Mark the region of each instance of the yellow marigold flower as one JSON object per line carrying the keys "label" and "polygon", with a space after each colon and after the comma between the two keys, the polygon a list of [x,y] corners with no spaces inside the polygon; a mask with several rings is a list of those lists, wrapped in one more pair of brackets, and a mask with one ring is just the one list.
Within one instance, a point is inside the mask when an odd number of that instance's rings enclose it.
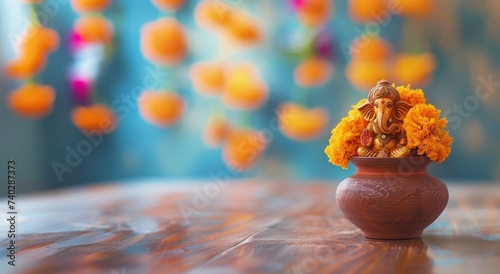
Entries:
{"label": "yellow marigold flower", "polygon": [[436,59],[432,53],[426,52],[428,53],[411,54],[401,53],[394,56],[392,66],[392,76],[395,80],[397,82],[412,84],[417,85],[424,85],[429,83],[436,68]]}
{"label": "yellow marigold flower", "polygon": [[387,79],[389,75],[388,63],[383,60],[377,60],[373,61],[369,60],[359,60],[355,59],[346,66],[345,71],[346,76],[349,81],[352,85],[358,89],[365,91],[369,91],[380,79]]}
{"label": "yellow marigold flower", "polygon": [[432,104],[417,104],[409,111],[403,121],[403,128],[406,132],[408,144],[406,145],[411,149],[418,149],[418,155],[426,155],[426,156],[437,163],[443,162],[448,156],[451,151],[451,146],[453,138],[449,136],[449,131],[444,130],[448,121],[444,118],[438,119],[441,111],[436,109]]}
{"label": "yellow marigold flower", "polygon": [[294,140],[301,141],[308,141],[320,137],[326,128],[329,120],[329,116],[327,110],[321,107],[318,107],[309,109],[297,104],[290,102],[284,103],[279,106],[277,115],[278,117],[279,127],[283,134]]}
{"label": "yellow marigold flower", "polygon": [[403,86],[398,86],[396,87],[394,83],[393,85],[399,93],[400,97],[400,100],[404,101],[413,105],[421,104],[425,104],[426,103],[426,99],[424,93],[421,89],[411,89],[411,85]]}
{"label": "yellow marigold flower", "polygon": [[329,145],[325,148],[325,152],[329,158],[329,161],[333,164],[346,169],[348,164],[349,159],[357,154],[357,148],[361,146],[360,139],[360,135],[362,130],[368,126],[368,122],[363,119],[357,108],[366,102],[366,99],[362,99],[355,105],[352,108],[348,113],[347,117],[342,118],[342,119],[336,127],[332,129],[332,134],[329,141]]}

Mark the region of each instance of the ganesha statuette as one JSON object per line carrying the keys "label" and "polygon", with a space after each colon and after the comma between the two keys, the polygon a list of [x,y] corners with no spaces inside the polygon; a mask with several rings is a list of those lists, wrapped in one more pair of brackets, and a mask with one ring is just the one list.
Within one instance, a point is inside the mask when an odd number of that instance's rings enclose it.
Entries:
{"label": "ganesha statuette", "polygon": [[371,89],[368,95],[367,102],[358,108],[363,118],[371,123],[361,132],[361,145],[357,150],[358,156],[367,157],[391,157],[395,158],[406,157],[410,155],[410,149],[406,146],[407,142],[406,134],[402,126],[404,118],[413,105],[400,100],[400,96],[397,90],[393,87],[389,81],[380,80],[375,87]]}

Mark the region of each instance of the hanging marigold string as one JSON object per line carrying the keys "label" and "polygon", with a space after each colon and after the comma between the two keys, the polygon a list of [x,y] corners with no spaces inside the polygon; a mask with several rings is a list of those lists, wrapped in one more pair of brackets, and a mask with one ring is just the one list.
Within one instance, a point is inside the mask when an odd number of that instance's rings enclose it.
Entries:
{"label": "hanging marigold string", "polygon": [[294,71],[293,78],[297,87],[291,91],[291,101],[282,103],[279,107],[277,114],[281,132],[289,138],[298,141],[307,141],[315,139],[319,137],[324,133],[329,120],[329,116],[327,110],[322,107],[308,108],[308,100],[309,94],[313,88],[324,85],[331,79],[333,72],[333,67],[330,60],[321,54],[320,48],[315,45],[320,37],[320,28],[330,19],[332,6],[331,1],[323,0],[290,0],[290,3],[297,17],[299,23],[298,30],[307,41],[304,44],[306,48],[300,56],[300,59]]}
{"label": "hanging marigold string", "polygon": [[[245,171],[253,168],[267,148],[267,142],[260,137],[259,132],[251,128],[251,113],[268,102],[269,90],[260,72],[254,64],[244,61],[233,62],[229,61],[232,55],[240,49],[254,46],[263,40],[264,35],[261,27],[257,20],[239,6],[229,4],[222,1],[199,1],[195,11],[195,20],[200,27],[213,31],[218,36],[219,42],[218,56],[213,60],[194,63],[190,70],[190,75],[194,88],[198,93],[208,97],[217,97],[212,110],[205,124],[203,135],[203,141],[210,148],[222,147],[224,161],[229,168],[240,171]],[[236,111],[234,120],[224,114],[229,111]]]}
{"label": "hanging marigold string", "polygon": [[43,117],[49,114],[52,110],[56,95],[55,91],[51,86],[40,84],[36,77],[46,67],[48,55],[53,52],[59,47],[60,39],[57,32],[42,25],[38,18],[36,5],[43,1],[25,1],[20,2],[27,3],[31,14],[28,26],[18,38],[16,48],[18,56],[13,60],[7,63],[5,70],[7,75],[12,78],[22,81],[21,86],[10,93],[7,99],[7,103],[11,110],[18,115],[25,118],[35,119]]}
{"label": "hanging marigold string", "polygon": [[170,12],[169,14],[163,13],[157,20],[146,23],[141,29],[141,38],[140,45],[143,56],[150,62],[162,68],[166,75],[166,82],[157,84],[163,88],[152,90],[144,90],[138,99],[139,112],[145,121],[159,127],[169,127],[177,124],[184,114],[186,106],[185,101],[178,93],[176,89],[175,84],[171,79],[175,67],[182,63],[188,53],[188,44],[185,30],[181,23],[175,18],[175,12],[182,7],[184,1],[178,0],[152,0],[153,4],[162,11],[166,11]]}
{"label": "hanging marigold string", "polygon": [[75,58],[75,62],[70,69],[69,78],[70,86],[73,93],[73,99],[78,105],[73,108],[71,115],[71,119],[74,125],[82,131],[92,132],[111,133],[116,129],[118,122],[118,118],[112,109],[105,103],[97,90],[96,82],[105,61],[112,57],[110,56],[114,35],[114,31],[112,23],[105,16],[103,11],[111,5],[111,0],[71,0],[71,6],[79,15],[74,24],[71,36],[70,47]]}

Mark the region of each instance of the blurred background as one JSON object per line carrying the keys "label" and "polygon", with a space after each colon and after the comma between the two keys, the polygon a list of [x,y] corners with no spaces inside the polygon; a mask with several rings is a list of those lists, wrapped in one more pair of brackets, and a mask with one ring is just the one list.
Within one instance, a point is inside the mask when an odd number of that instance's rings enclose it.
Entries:
{"label": "blurred background", "polygon": [[[451,155],[444,163],[430,166],[431,174],[446,181],[500,181],[500,59],[499,0],[468,1],[464,0],[436,1],[386,0],[376,1],[264,0],[144,1],[114,0],[95,10],[89,10],[68,0],[46,0],[32,6],[21,1],[0,1],[0,95],[0,157],[5,166],[8,159],[16,159],[18,191],[28,192],[79,185],[147,178],[184,179],[208,179],[216,177],[273,179],[339,181],[354,173],[354,166],[344,170],[329,163],[324,151],[332,129],[349,110],[383,77],[399,85],[410,85],[424,90],[428,101],[436,106],[449,121],[448,128],[454,140]],[[23,31],[33,24],[34,16],[47,28],[56,30],[60,43],[47,53],[45,64],[33,75],[25,76],[9,64],[27,52],[28,45],[22,48]],[[55,98],[52,104],[48,94],[42,97],[51,106],[34,114],[22,109],[11,96],[12,91],[33,82],[53,87]],[[102,16],[111,27],[111,33],[104,32],[102,25],[77,23],[84,16]],[[92,116],[109,116],[112,125],[103,130],[101,125],[92,124]],[[249,141],[243,145],[227,137],[228,132],[240,132],[239,137]],[[86,107],[96,103],[107,108],[88,113]],[[161,112],[166,105],[170,113]]]}

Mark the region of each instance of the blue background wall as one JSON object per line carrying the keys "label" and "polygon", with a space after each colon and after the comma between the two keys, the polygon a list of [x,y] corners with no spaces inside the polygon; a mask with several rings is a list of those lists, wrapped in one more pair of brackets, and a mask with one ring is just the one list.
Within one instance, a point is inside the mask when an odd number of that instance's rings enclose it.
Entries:
{"label": "blue background wall", "polygon": [[[14,157],[18,164],[18,184],[22,192],[106,181],[151,177],[178,178],[209,178],[211,173],[228,172],[234,178],[244,177],[310,179],[338,181],[354,172],[354,166],[346,170],[330,165],[323,151],[329,140],[329,131],[313,142],[300,143],[290,140],[269,126],[277,104],[289,99],[291,90],[295,88],[292,77],[297,60],[286,59],[278,50],[297,23],[291,11],[283,0],[238,1],[238,7],[257,15],[264,28],[267,39],[261,45],[233,54],[232,60],[251,60],[257,65],[270,88],[271,97],[265,106],[252,114],[252,126],[258,129],[269,129],[273,140],[265,156],[252,171],[241,173],[230,172],[222,161],[220,149],[207,149],[201,139],[203,126],[215,99],[203,97],[194,92],[188,76],[189,65],[196,61],[212,59],[219,49],[215,34],[200,28],[194,23],[193,11],[197,1],[188,1],[177,17],[187,29],[190,41],[190,55],[181,66],[169,75],[174,80],[181,95],[188,100],[188,111],[179,124],[171,129],[159,129],[145,122],[139,115],[135,106],[128,107],[121,96],[131,94],[144,87],[143,81],[150,70],[157,70],[140,54],[139,41],[140,29],[143,24],[158,18],[158,12],[149,1],[115,0],[107,14],[115,26],[115,53],[97,83],[98,90],[106,101],[124,107],[119,127],[114,133],[104,136],[102,142],[69,173],[63,174],[63,180],[59,181],[51,166],[54,161],[65,163],[69,148],[75,149],[86,137],[71,124],[70,115],[73,105],[64,75],[72,60],[66,41],[76,16],[67,0],[52,0],[40,8],[39,13],[47,15],[47,26],[56,29],[61,35],[61,47],[50,55],[47,68],[41,75],[40,80],[57,88],[57,97],[53,112],[43,119],[31,121],[16,116],[5,105],[6,94],[20,84],[0,73],[0,150],[1,164]],[[488,100],[479,100],[479,106],[466,110],[467,118],[454,111],[454,105],[470,103],[476,88],[482,84],[478,77],[500,81],[499,67],[500,23],[494,16],[491,6],[495,0],[470,3],[458,1],[440,4],[441,15],[422,22],[425,34],[438,61],[438,67],[431,84],[424,88],[429,101],[445,112],[449,110],[451,134],[455,139],[452,153],[446,162],[431,167],[431,173],[443,179],[456,180],[500,180],[500,145],[500,87],[496,86]],[[346,79],[343,70],[348,61],[339,48],[342,43],[350,43],[365,26],[352,23],[348,18],[345,1],[335,1],[334,16],[325,28],[333,36],[335,53],[333,60],[335,68],[334,76],[325,86],[310,91],[310,105],[328,107],[331,117],[328,128],[333,127],[354,103],[366,96],[366,92],[355,89]],[[15,56],[10,37],[22,31],[27,15],[22,6],[0,0],[0,62],[2,66]],[[388,27],[381,27],[381,36],[388,40],[397,48],[401,35],[401,19],[393,16]]]}

